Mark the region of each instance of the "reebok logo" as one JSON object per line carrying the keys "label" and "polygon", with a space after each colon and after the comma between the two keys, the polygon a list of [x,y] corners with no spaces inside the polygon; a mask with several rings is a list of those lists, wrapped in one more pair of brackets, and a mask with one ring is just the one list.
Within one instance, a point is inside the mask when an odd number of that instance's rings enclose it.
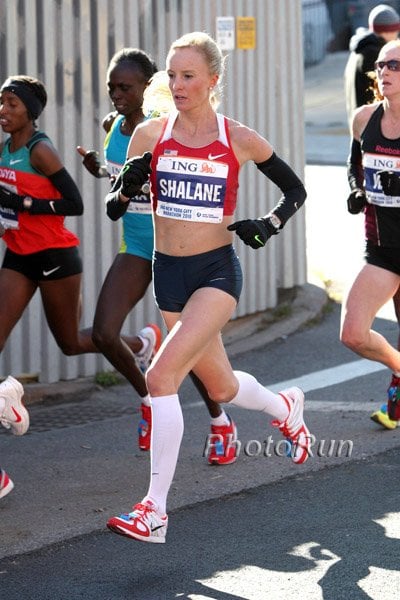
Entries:
{"label": "reebok logo", "polygon": [[224,157],[228,153],[217,154],[219,155],[214,155],[210,153],[209,152],[208,159],[208,160],[213,161],[211,160],[216,160],[216,159]]}
{"label": "reebok logo", "polygon": [[59,266],[58,266],[54,268],[46,271],[47,270],[43,270],[43,276],[46,277],[50,275],[56,271],[61,267]]}

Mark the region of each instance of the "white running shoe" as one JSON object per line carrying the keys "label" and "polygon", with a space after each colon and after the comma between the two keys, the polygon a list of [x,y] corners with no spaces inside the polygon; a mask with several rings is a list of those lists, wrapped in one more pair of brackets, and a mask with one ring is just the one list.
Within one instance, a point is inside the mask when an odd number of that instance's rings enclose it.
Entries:
{"label": "white running shoe", "polygon": [[160,347],[161,343],[161,332],[159,327],[155,324],[150,324],[138,332],[138,337],[142,339],[146,345],[145,349],[136,354],[135,357],[138,368],[144,373],[146,372],[154,356]]}
{"label": "white running shoe", "polygon": [[141,541],[156,543],[165,543],[166,534],[168,525],[168,515],[161,516],[157,511],[154,504],[148,500],[135,505],[132,512],[128,514],[123,514],[117,517],[110,518],[107,523],[107,527],[115,533]]}
{"label": "white running shoe", "polygon": [[4,497],[13,490],[14,486],[14,484],[7,474],[4,470],[0,469],[0,498]]}
{"label": "white running shoe", "polygon": [[0,398],[5,401],[4,407],[0,415],[0,423],[7,429],[11,429],[14,435],[21,435],[25,434],[29,427],[29,414],[22,402],[22,398],[24,391],[22,384],[11,376],[8,376],[7,379],[0,384]]}
{"label": "white running shoe", "polygon": [[304,407],[304,395],[301,389],[297,387],[293,387],[278,393],[285,401],[289,410],[289,414],[285,421],[280,422],[277,420],[272,421],[272,425],[279,428],[282,433],[291,444],[290,456],[295,463],[300,464],[305,462],[308,458],[312,441],[312,437],[304,421],[303,415]]}

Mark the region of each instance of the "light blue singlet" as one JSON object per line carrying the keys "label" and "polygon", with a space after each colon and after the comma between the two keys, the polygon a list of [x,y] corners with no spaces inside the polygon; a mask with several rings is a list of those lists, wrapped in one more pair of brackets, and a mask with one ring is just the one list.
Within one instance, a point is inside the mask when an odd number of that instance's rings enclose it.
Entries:
{"label": "light blue singlet", "polygon": [[[121,244],[119,252],[130,254],[144,258],[151,261],[153,252],[153,229],[150,199],[149,195],[142,194],[130,200],[127,211],[122,218],[123,220],[123,231]],[[124,118],[124,115],[118,115],[114,121],[111,128],[106,137],[104,143],[104,154],[107,170],[110,175],[117,175],[125,162],[130,136],[124,135],[121,131],[121,124]]]}

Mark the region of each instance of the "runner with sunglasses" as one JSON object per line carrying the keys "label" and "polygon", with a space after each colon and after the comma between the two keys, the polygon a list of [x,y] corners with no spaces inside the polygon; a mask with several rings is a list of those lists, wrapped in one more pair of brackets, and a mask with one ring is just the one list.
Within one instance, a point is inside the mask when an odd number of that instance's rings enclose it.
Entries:
{"label": "runner with sunglasses", "polygon": [[375,71],[379,72],[383,70],[386,66],[388,70],[393,71],[400,71],[400,61],[395,59],[390,59],[392,60],[384,61],[377,61],[374,63],[374,67]]}
{"label": "runner with sunglasses", "polygon": [[383,336],[372,329],[372,323],[381,307],[397,295],[400,284],[400,88],[400,41],[395,40],[383,46],[375,63],[377,94],[381,100],[361,107],[355,113],[352,126],[353,136],[348,164],[348,178],[351,191],[348,200],[348,209],[351,214],[365,213],[366,248],[365,255],[366,263],[355,279],[342,310],[341,341],[349,348],[363,357],[386,365],[393,372],[388,391],[387,405],[370,417],[388,429],[394,429],[400,417],[400,350],[393,347]]}

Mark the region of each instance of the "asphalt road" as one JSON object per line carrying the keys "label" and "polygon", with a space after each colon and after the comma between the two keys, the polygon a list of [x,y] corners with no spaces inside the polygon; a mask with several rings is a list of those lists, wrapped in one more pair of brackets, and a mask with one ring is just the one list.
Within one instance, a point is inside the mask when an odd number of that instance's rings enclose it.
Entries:
{"label": "asphalt road", "polygon": [[390,523],[399,523],[399,515],[392,521],[398,497],[396,483],[400,474],[399,451],[390,451],[381,455],[307,475],[303,474],[269,485],[264,485],[246,492],[184,508],[171,515],[173,523],[167,544],[163,546],[142,545],[106,532],[97,533],[61,543],[33,555],[27,555],[1,563],[1,580],[2,597],[10,600],[47,599],[68,600],[81,598],[86,600],[113,599],[164,600],[179,598],[225,600],[243,599],[330,600],[392,599],[397,597],[399,544],[398,531]]}
{"label": "asphalt road", "polygon": [[[3,558],[0,562],[0,588],[4,599],[71,599],[80,598],[157,600],[175,598],[206,599],[299,599],[299,590],[306,599],[376,598],[380,600],[393,599],[393,589],[400,589],[399,555],[400,515],[397,509],[399,470],[399,432],[382,431],[367,416],[383,398],[388,376],[385,370],[372,371],[369,363],[360,361],[337,342],[339,305],[333,304],[320,321],[260,349],[239,354],[233,360],[235,368],[248,370],[273,389],[289,383],[292,378],[305,384],[307,403],[307,423],[317,439],[313,457],[303,466],[293,465],[289,458],[275,455],[278,439],[275,431],[258,413],[232,408],[230,412],[237,423],[243,450],[236,464],[222,468],[209,468],[202,454],[208,423],[207,415],[190,384],[184,386],[182,397],[186,429],[179,464],[170,497],[170,527],[165,546],[155,546],[124,539],[105,530],[107,516],[127,509],[145,493],[149,456],[135,451],[135,422],[128,386],[102,392],[84,402],[31,408],[33,430],[5,453],[19,486],[0,506],[0,547],[6,538],[15,548],[2,547]],[[398,326],[389,319],[378,319],[376,328],[394,341]],[[264,455],[267,437],[272,436],[271,456]],[[13,440],[5,434],[1,441],[7,445]]]}

